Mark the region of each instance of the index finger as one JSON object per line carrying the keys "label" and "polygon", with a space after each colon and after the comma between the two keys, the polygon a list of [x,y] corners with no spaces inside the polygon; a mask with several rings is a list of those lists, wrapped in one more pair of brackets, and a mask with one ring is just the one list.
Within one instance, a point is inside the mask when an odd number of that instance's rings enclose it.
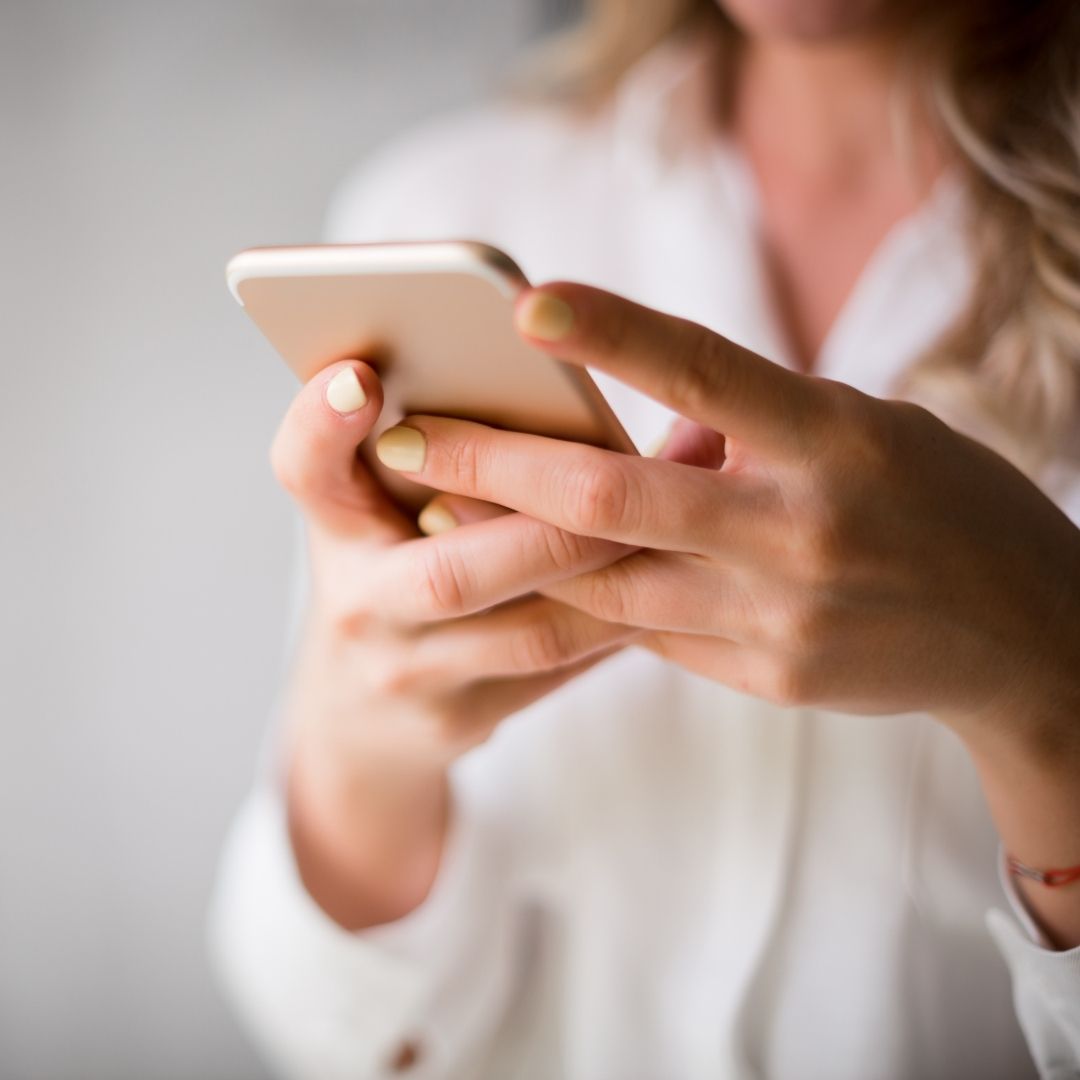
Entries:
{"label": "index finger", "polygon": [[723,552],[732,557],[760,550],[762,520],[775,506],[771,488],[745,473],[721,474],[712,469],[628,455],[576,443],[487,427],[474,422],[431,416],[411,416],[383,433],[375,447],[382,463],[438,490],[507,507],[576,535],[599,538],[627,545],[702,554]]}
{"label": "index finger", "polygon": [[682,415],[762,451],[781,455],[803,448],[825,421],[825,395],[820,381],[786,369],[689,320],[662,313],[602,290],[565,281],[524,291],[516,303],[515,320],[519,333],[567,362],[595,367],[638,389]]}

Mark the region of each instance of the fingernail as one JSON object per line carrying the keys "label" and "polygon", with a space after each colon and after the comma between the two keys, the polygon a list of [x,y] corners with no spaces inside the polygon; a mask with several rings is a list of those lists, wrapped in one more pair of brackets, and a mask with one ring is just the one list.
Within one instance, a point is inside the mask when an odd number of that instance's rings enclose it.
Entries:
{"label": "fingernail", "polygon": [[326,389],[326,399],[329,405],[340,414],[347,414],[357,411],[367,403],[367,397],[354,368],[349,367],[340,371],[328,383]]}
{"label": "fingernail", "polygon": [[423,434],[416,429],[403,426],[395,426],[385,431],[376,442],[375,450],[380,461],[390,469],[407,472],[420,472],[425,464],[426,442]]}
{"label": "fingernail", "polygon": [[448,531],[458,526],[458,521],[450,510],[437,499],[428,503],[421,511],[417,520],[418,527],[425,535],[432,536]]}
{"label": "fingernail", "polygon": [[558,297],[540,292],[535,292],[526,297],[517,310],[516,322],[519,329],[528,336],[550,341],[556,341],[565,337],[571,331],[574,321],[574,311],[567,302]]}

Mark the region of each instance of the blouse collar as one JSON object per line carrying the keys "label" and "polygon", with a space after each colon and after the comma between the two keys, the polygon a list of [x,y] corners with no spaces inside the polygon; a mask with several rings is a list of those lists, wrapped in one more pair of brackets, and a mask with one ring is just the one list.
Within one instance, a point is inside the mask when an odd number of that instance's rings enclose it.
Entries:
{"label": "blouse collar", "polygon": [[620,81],[614,93],[611,109],[614,152],[621,167],[625,167],[632,176],[646,182],[655,181],[680,161],[704,153],[718,139],[716,87],[716,47],[706,38],[681,34],[659,44],[634,63]]}

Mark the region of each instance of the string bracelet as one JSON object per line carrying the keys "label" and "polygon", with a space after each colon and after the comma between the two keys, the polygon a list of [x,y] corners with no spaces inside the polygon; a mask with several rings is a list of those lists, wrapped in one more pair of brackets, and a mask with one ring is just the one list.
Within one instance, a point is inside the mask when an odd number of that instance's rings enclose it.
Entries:
{"label": "string bracelet", "polygon": [[1006,857],[1008,870],[1011,875],[1028,879],[1048,887],[1060,887],[1080,881],[1080,865],[1068,868],[1042,870],[1031,867],[1011,855]]}

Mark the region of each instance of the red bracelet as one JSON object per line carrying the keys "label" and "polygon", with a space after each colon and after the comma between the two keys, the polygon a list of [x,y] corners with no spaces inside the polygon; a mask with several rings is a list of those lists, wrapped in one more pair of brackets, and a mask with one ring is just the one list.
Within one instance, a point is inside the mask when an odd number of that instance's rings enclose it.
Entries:
{"label": "red bracelet", "polygon": [[1026,878],[1049,887],[1063,886],[1080,880],[1080,866],[1062,869],[1039,870],[1029,866],[1012,856],[1007,856],[1007,868],[1012,875]]}

